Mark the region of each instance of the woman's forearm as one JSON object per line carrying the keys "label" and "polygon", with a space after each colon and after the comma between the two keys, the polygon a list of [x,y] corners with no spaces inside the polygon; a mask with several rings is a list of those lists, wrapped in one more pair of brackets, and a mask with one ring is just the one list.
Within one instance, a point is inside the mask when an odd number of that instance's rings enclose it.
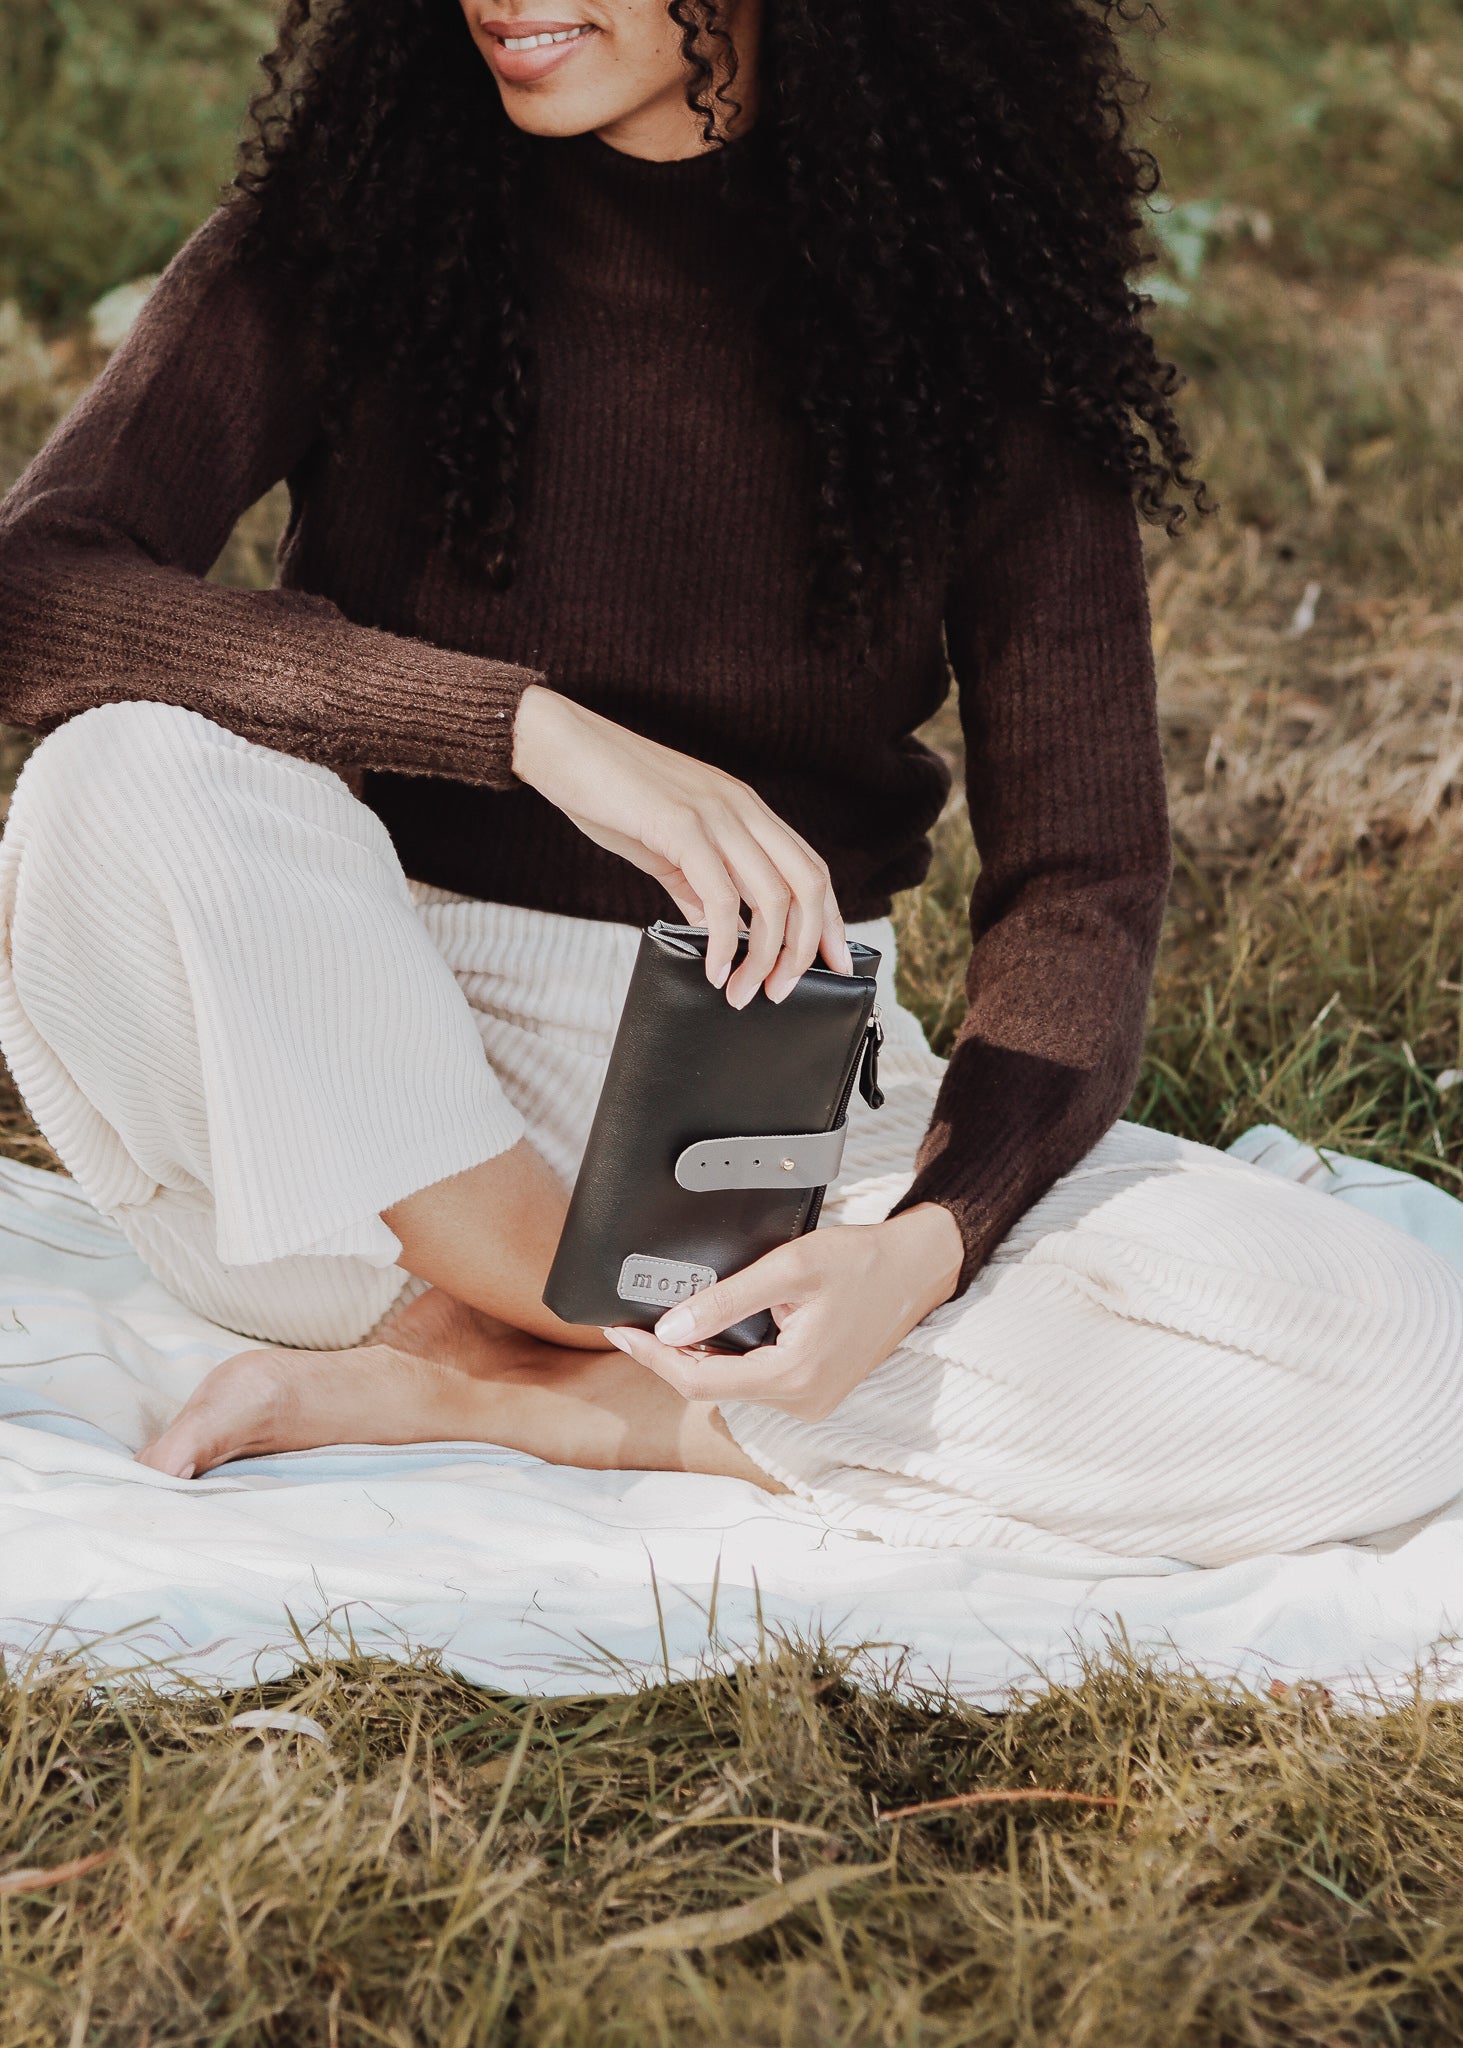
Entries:
{"label": "woman's forearm", "polygon": [[242,511],[304,459],[320,432],[292,293],[237,259],[237,221],[224,207],[191,238],[155,286],[132,332],[101,375],[0,505],[0,718],[41,733],[100,703],[142,699],[190,708],[246,738],[337,769],[390,768],[511,788],[512,727],[518,699],[536,672],[357,624],[328,599],[298,589],[232,591],[205,578]]}
{"label": "woman's forearm", "polygon": [[928,1200],[945,1204],[958,1220],[965,1246],[962,1289],[1021,1214],[1086,1152],[1122,1112],[1136,1078],[1171,858],[1143,553],[1132,498],[1045,408],[1012,405],[1004,485],[987,499],[959,553],[947,600],[947,641],[960,692],[969,813],[982,864],[971,902],[972,951],[966,979],[967,1004],[910,1189],[894,1212]]}

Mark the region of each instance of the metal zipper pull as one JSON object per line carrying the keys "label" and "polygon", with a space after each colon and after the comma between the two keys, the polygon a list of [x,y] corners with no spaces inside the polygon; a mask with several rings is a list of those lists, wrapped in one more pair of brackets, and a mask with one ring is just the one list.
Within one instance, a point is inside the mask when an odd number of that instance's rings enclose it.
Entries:
{"label": "metal zipper pull", "polygon": [[878,1054],[884,1040],[880,1009],[877,1003],[871,1014],[866,1032],[859,1077],[859,1090],[869,1107],[875,1109],[882,1108],[885,1098],[878,1081]]}

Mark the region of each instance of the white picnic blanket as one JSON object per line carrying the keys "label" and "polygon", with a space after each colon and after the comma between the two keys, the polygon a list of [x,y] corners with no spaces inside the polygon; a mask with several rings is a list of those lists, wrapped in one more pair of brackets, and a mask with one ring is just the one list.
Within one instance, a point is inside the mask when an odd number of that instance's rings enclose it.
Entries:
{"label": "white picnic blanket", "polygon": [[[1090,1579],[1051,1577],[965,1551],[899,1548],[824,1527],[807,1507],[736,1482],[678,1475],[584,1473],[477,1445],[350,1447],[237,1461],[200,1481],[176,1482],[135,1464],[130,1454],[214,1364],[243,1342],[178,1306],[69,1180],[0,1160],[0,1645],[15,1671],[29,1657],[79,1649],[101,1669],[140,1666],[216,1684],[288,1671],[302,1649],[435,1647],[469,1679],[510,1689],[551,1693],[606,1689],[693,1670],[756,1644],[759,1628],[865,1646],[872,1663],[992,1706],[1021,1684],[1068,1674],[1119,1636],[1144,1653],[1257,1683],[1311,1678],[1351,1701],[1403,1690],[1422,1663],[1438,1690],[1463,1698],[1463,1660],[1449,1646],[1463,1619],[1463,1501],[1378,1548],[1343,1544],[1216,1569]],[[1253,1162],[1388,1218],[1463,1267],[1463,1204],[1409,1176],[1315,1151],[1265,1126],[1234,1148]]]}

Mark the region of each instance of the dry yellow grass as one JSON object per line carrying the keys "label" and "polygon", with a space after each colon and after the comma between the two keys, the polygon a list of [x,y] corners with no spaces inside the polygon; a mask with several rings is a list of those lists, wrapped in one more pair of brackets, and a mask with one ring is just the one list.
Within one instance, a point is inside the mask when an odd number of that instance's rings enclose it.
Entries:
{"label": "dry yellow grass", "polygon": [[[1368,2042],[1451,2043],[1463,2004],[1463,1711],[1417,1701],[1377,1718],[1333,1716],[1323,1693],[1280,1690],[1269,1697],[1141,1670],[1118,1653],[1076,1685],[1045,1688],[1000,1717],[848,1683],[849,1658],[784,1647],[720,1675],[622,1698],[537,1702],[484,1696],[431,1664],[305,1666],[288,1682],[232,1695],[95,1694],[71,1671],[0,1689],[0,1872],[31,1873],[0,1893],[0,2029],[7,2048],[184,2044],[569,2044],[842,2043],[882,2048],[1174,2048],[1357,2048]],[[239,1713],[304,1716],[304,1732],[231,1726]],[[887,1819],[954,1795],[968,1804]]]}

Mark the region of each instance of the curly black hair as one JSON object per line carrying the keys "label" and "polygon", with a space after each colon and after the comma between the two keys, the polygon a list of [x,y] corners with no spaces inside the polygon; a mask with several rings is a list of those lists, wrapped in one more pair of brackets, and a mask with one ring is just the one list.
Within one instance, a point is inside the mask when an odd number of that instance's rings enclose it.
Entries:
{"label": "curly black hair", "polygon": [[[818,600],[823,617],[865,618],[882,576],[905,562],[936,507],[951,532],[998,473],[1000,419],[1015,390],[1047,404],[1170,533],[1207,501],[1170,401],[1182,380],[1155,350],[1134,278],[1147,258],[1143,204],[1159,182],[1156,162],[1130,135],[1140,87],[1120,45],[1129,0],[765,0],[757,111],[772,236],[765,318],[815,461]],[[440,489],[442,538],[500,587],[512,580],[523,455],[535,403],[533,333],[518,274],[525,149],[454,0],[286,0],[262,90],[252,101],[234,186],[249,211],[245,246],[307,273],[335,428],[368,361],[405,373],[425,404],[428,451]],[[726,0],[665,0],[685,57],[687,98],[710,145],[721,142],[738,105]]]}

